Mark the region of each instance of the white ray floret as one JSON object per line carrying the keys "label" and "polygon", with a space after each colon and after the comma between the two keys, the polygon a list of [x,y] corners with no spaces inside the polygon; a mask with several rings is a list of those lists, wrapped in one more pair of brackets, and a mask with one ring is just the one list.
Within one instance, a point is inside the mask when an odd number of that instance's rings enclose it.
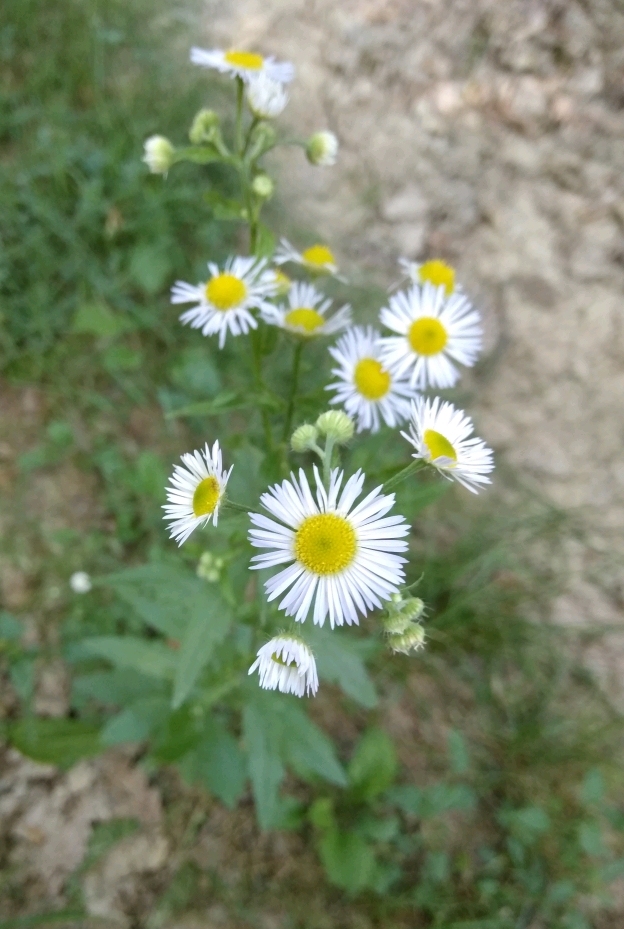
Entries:
{"label": "white ray floret", "polygon": [[469,367],[474,365],[482,346],[482,332],[479,314],[463,294],[455,292],[447,298],[444,285],[437,287],[427,281],[421,286],[415,285],[390,297],[389,306],[381,310],[380,319],[383,325],[399,335],[382,339],[382,357],[385,365],[395,370],[399,376],[409,376],[411,385],[419,389],[452,387],[460,377],[455,362]]}
{"label": "white ray floret", "polygon": [[280,115],[286,107],[289,98],[283,84],[271,78],[263,71],[248,80],[247,85],[247,101],[253,115],[260,119],[271,119]]}
{"label": "white ray floret", "polygon": [[365,475],[359,470],[348,480],[340,494],[344,473],[336,469],[331,473],[329,488],[325,489],[315,466],[316,496],[312,494],[305,473],[300,469],[298,479],[291,473],[290,479],[275,485],[262,495],[261,502],[270,515],[250,513],[253,527],[248,535],[253,546],[270,550],[253,558],[252,568],[263,569],[288,564],[286,568],[265,583],[268,600],[283,596],[278,607],[302,623],[312,610],[314,623],[322,626],[328,616],[331,627],[359,623],[358,612],[364,616],[392,596],[404,581],[403,565],[407,560],[398,553],[406,551],[408,544],[404,539],[410,528],[402,516],[386,516],[394,503],[394,494],[383,495],[379,486],[355,506],[355,501],[362,491]]}
{"label": "white ray floret", "polygon": [[432,465],[445,477],[456,480],[473,493],[478,493],[480,485],[492,483],[489,475],[494,468],[493,452],[480,438],[473,436],[474,428],[471,419],[462,411],[438,397],[432,399],[420,397],[413,402],[409,431],[401,434],[416,448],[415,459],[421,459]]}
{"label": "white ray floret", "polygon": [[294,66],[289,62],[276,62],[273,56],[266,57],[256,53],[234,49],[230,50],[216,49],[207,50],[196,47],[192,47],[190,54],[190,59],[192,63],[227,74],[232,77],[240,77],[246,82],[262,73],[266,75],[274,81],[281,83],[288,83],[294,79]]}
{"label": "white ray floret", "polygon": [[408,420],[410,413],[410,399],[418,395],[408,380],[399,378],[382,364],[381,357],[380,335],[373,327],[356,327],[348,330],[329,351],[339,366],[331,371],[339,379],[325,388],[336,392],[330,403],[341,404],[349,415],[357,421],[357,431],[370,430],[377,433],[382,419],[392,429]]}
{"label": "white ray floret", "polygon": [[248,674],[258,670],[260,687],[269,690],[278,690],[283,693],[291,693],[302,698],[305,694],[314,696],[318,690],[318,678],[316,664],[313,653],[305,642],[297,635],[284,633],[273,638],[259,649],[256,659],[250,668]]}
{"label": "white ray floret", "polygon": [[217,440],[210,451],[207,443],[203,451],[196,451],[180,456],[184,465],[176,465],[170,480],[170,485],[166,489],[168,503],[163,506],[165,513],[164,518],[169,521],[170,538],[175,538],[179,545],[183,544],[197,527],[206,525],[212,521],[217,526],[219,509],[233,466],[227,471],[223,471],[222,454]]}
{"label": "white ray floret", "polygon": [[291,262],[299,265],[312,272],[330,274],[338,277],[338,267],[333,253],[327,245],[321,244],[315,244],[300,252],[295,249],[286,239],[282,238],[273,258],[275,264],[279,265]]}
{"label": "white ray floret", "polygon": [[178,280],[171,289],[171,300],[172,304],[192,303],[196,304],[180,316],[180,321],[202,331],[205,336],[219,334],[219,347],[223,348],[228,330],[235,336],[248,333],[250,328],[257,328],[257,322],[250,310],[256,308],[261,310],[272,306],[267,300],[277,292],[275,273],[268,266],[266,260],[252,257],[229,257],[221,270],[215,263],[208,263],[210,277],[208,281],[195,286]]}
{"label": "white ray floret", "polygon": [[319,292],[312,284],[301,282],[294,282],[288,292],[288,304],[280,306],[269,305],[262,308],[262,318],[269,324],[278,326],[304,338],[331,335],[351,325],[351,309],[349,305],[345,305],[328,317],[327,312],[331,307],[332,301]]}

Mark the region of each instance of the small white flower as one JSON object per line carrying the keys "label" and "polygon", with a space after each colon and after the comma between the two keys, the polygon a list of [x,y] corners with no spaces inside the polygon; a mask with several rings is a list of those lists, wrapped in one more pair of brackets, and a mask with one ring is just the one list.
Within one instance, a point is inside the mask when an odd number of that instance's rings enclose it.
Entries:
{"label": "small white flower", "polygon": [[382,339],[382,360],[387,367],[396,370],[397,376],[409,376],[411,385],[419,389],[452,387],[459,378],[459,372],[453,362],[472,367],[482,347],[482,332],[479,315],[465,296],[457,291],[447,298],[444,285],[437,287],[427,281],[421,286],[415,285],[390,297],[389,307],[382,309],[380,316],[382,324],[400,335]]}
{"label": "small white flower", "polygon": [[421,459],[431,464],[445,477],[456,480],[473,493],[478,493],[479,485],[492,483],[488,475],[494,468],[493,453],[480,438],[472,436],[474,429],[471,419],[462,411],[437,397],[432,399],[420,397],[412,403],[412,414],[408,432],[401,433],[416,449],[415,459]]}
{"label": "small white flower", "polygon": [[266,582],[265,588],[270,601],[287,592],[278,607],[302,623],[312,609],[314,622],[322,626],[329,615],[330,626],[358,623],[358,611],[364,616],[390,597],[404,581],[403,563],[407,560],[397,553],[406,551],[408,544],[403,540],[410,528],[401,515],[386,517],[394,502],[394,494],[383,495],[379,486],[354,507],[354,503],[362,491],[365,476],[360,470],[350,478],[339,496],[344,474],[337,469],[332,471],[328,491],[324,487],[316,467],[314,469],[317,491],[314,499],[303,469],[299,471],[299,480],[291,473],[290,479],[272,487],[261,498],[261,503],[274,519],[254,512],[249,514],[254,527],[249,534],[251,545],[271,551],[254,557],[252,569],[265,569],[288,563],[286,568]]}
{"label": "small white flower", "polygon": [[268,305],[262,307],[262,317],[268,324],[278,326],[304,338],[330,335],[351,325],[351,309],[349,305],[345,305],[334,313],[331,317],[326,317],[327,310],[331,307],[332,301],[324,297],[312,284],[296,282],[289,289],[287,306],[278,306]]}
{"label": "small white flower", "polygon": [[278,690],[283,693],[292,693],[301,698],[305,694],[314,696],[318,689],[318,677],[314,656],[307,644],[298,636],[291,634],[282,634],[273,638],[258,650],[257,656],[248,673],[258,670],[260,687],[269,690]]}
{"label": "small white flower", "polygon": [[315,244],[299,253],[286,239],[282,238],[273,259],[276,266],[289,262],[301,265],[308,270],[317,273],[327,273],[338,277],[338,267],[333,254],[327,245]]}
{"label": "small white flower", "polygon": [[175,538],[179,545],[183,544],[197,527],[207,525],[211,520],[217,525],[219,507],[224,495],[233,466],[227,471],[223,471],[222,456],[218,441],[215,441],[211,452],[207,443],[204,450],[181,455],[183,466],[177,465],[170,479],[170,485],[166,489],[168,504],[164,505],[165,514],[164,519],[169,521],[170,538]]}
{"label": "small white flower", "polygon": [[277,83],[289,83],[294,78],[294,66],[289,62],[276,62],[273,56],[266,57],[249,51],[213,49],[209,50],[193,47],[190,53],[190,59],[192,63],[240,78],[247,82],[263,73]]}
{"label": "small white flower", "polygon": [[273,79],[266,72],[262,71],[249,79],[247,85],[247,99],[251,112],[259,119],[271,119],[280,115],[286,107],[289,98],[283,84]]}
{"label": "small white flower", "polygon": [[172,165],[175,150],[171,142],[165,137],[159,135],[155,135],[148,138],[144,144],[144,155],[142,160],[148,167],[151,173],[160,174],[166,174]]}
{"label": "small white flower", "polygon": [[85,594],[91,591],[92,587],[91,577],[85,571],[80,571],[72,574],[69,581],[71,589],[78,594]]}
{"label": "small white flower", "polygon": [[219,334],[219,347],[223,348],[228,330],[235,336],[246,334],[250,328],[257,328],[257,322],[251,312],[253,308],[271,309],[267,299],[275,294],[277,289],[274,271],[268,269],[266,260],[252,257],[230,257],[221,271],[215,263],[207,263],[211,278],[206,282],[195,286],[178,280],[171,290],[171,303],[177,304],[194,302],[195,306],[180,315],[181,322],[190,324],[192,328],[201,329],[204,336]]}
{"label": "small white flower", "polygon": [[348,413],[358,421],[358,432],[364,430],[379,431],[381,418],[389,427],[394,428],[409,418],[410,410],[410,398],[416,397],[416,392],[405,379],[398,378],[392,370],[383,366],[381,359],[380,334],[371,327],[353,327],[347,331],[329,351],[340,366],[331,370],[338,380],[325,388],[337,392],[330,402],[342,405]]}
{"label": "small white flower", "polygon": [[452,267],[441,260],[435,259],[422,263],[418,263],[401,257],[398,263],[405,276],[414,284],[424,285],[427,281],[435,287],[444,286],[446,298],[455,292],[461,292],[462,288],[456,283],[455,271]]}
{"label": "small white flower", "polygon": [[309,139],[306,148],[306,155],[311,164],[318,166],[332,166],[336,163],[339,145],[338,140],[334,133],[327,131],[322,131],[313,134]]}

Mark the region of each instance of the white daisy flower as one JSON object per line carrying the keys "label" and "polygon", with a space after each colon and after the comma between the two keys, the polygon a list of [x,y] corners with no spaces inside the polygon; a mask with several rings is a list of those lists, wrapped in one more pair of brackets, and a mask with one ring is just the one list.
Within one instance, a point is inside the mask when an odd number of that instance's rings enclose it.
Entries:
{"label": "white daisy flower", "polygon": [[190,324],[192,328],[201,329],[204,336],[219,334],[219,347],[223,348],[228,330],[235,336],[246,334],[250,328],[257,328],[257,322],[251,312],[253,308],[261,309],[272,306],[266,300],[277,292],[275,273],[268,268],[266,260],[253,257],[230,257],[221,271],[215,263],[207,263],[211,278],[206,282],[195,286],[178,280],[171,290],[171,303],[177,304],[194,302],[195,306],[180,315],[180,322]]}
{"label": "white daisy flower", "polygon": [[405,276],[410,279],[412,283],[422,285],[427,282],[436,287],[444,286],[447,298],[455,292],[463,289],[457,284],[453,267],[438,259],[434,259],[423,263],[414,262],[402,257],[398,263]]}
{"label": "white daisy flower", "polygon": [[146,140],[144,144],[144,156],[142,160],[148,167],[151,173],[158,174],[167,174],[173,163],[175,150],[171,142],[165,137],[158,135],[153,135]]}
{"label": "white daisy flower", "polygon": [[380,417],[389,427],[394,428],[410,417],[410,398],[416,397],[416,391],[410,386],[409,381],[396,377],[392,370],[384,367],[381,361],[380,334],[371,327],[355,327],[348,330],[329,351],[340,366],[331,370],[339,380],[327,386],[327,390],[337,391],[329,403],[342,405],[350,416],[357,419],[357,431],[370,430],[376,433],[380,427]]}
{"label": "white daisy flower", "polygon": [[211,520],[217,525],[219,507],[224,495],[233,466],[227,471],[223,471],[222,456],[218,441],[215,441],[211,452],[207,443],[204,450],[181,455],[183,466],[177,465],[170,479],[170,485],[166,489],[168,504],[164,505],[165,514],[164,519],[169,520],[170,537],[175,538],[179,545],[183,544],[197,527],[207,525]]}
{"label": "white daisy flower", "polygon": [[307,644],[298,636],[291,634],[282,634],[273,638],[259,649],[256,659],[250,668],[248,674],[258,670],[260,687],[269,690],[278,690],[283,693],[292,693],[299,697],[310,694],[315,695],[318,689],[318,677],[314,656]]}
{"label": "white daisy flower", "polygon": [[431,464],[445,477],[456,480],[473,493],[478,493],[479,485],[492,483],[487,475],[494,469],[493,452],[480,438],[472,436],[474,429],[471,419],[462,411],[438,397],[432,399],[420,397],[413,402],[409,433],[401,433],[416,449],[415,459],[421,459]]}
{"label": "white daisy flower", "polygon": [[261,71],[260,73],[251,77],[247,84],[247,98],[248,104],[254,116],[260,119],[270,119],[279,116],[285,108],[289,99],[288,94],[281,83],[268,76],[266,72]]}
{"label": "white daisy flower", "polygon": [[294,66],[289,62],[276,62],[273,56],[265,57],[259,54],[247,51],[214,49],[210,50],[193,47],[190,53],[190,59],[192,63],[208,68],[215,69],[222,73],[248,81],[260,74],[264,74],[274,81],[281,83],[290,83],[294,77]]}
{"label": "white daisy flower", "polygon": [[382,309],[380,316],[382,324],[400,335],[382,339],[382,360],[387,367],[395,369],[398,376],[409,375],[411,385],[419,389],[452,387],[459,378],[459,373],[453,361],[470,367],[475,363],[482,345],[482,332],[479,314],[464,295],[456,292],[447,298],[444,287],[425,282],[422,286],[415,285],[390,297],[389,307]]}
{"label": "white daisy flower", "polygon": [[351,325],[351,309],[348,304],[339,309],[329,319],[325,315],[333,302],[329,298],[325,298],[312,284],[295,281],[291,286],[288,293],[288,306],[267,305],[262,307],[262,318],[269,324],[278,326],[300,336],[307,338],[330,335]]}
{"label": "white daisy flower", "polygon": [[274,519],[251,512],[252,529],[248,537],[253,546],[271,550],[253,558],[252,569],[265,569],[289,562],[289,566],[266,582],[265,588],[270,601],[288,591],[278,606],[301,623],[312,609],[314,623],[323,625],[328,615],[331,626],[358,623],[358,611],[364,616],[390,597],[404,581],[403,565],[407,560],[396,553],[406,551],[408,543],[402,539],[409,533],[409,527],[402,516],[385,516],[394,504],[394,494],[383,495],[379,486],[353,508],[353,504],[362,491],[365,476],[360,470],[350,478],[339,496],[344,474],[336,468],[331,474],[329,490],[325,489],[315,466],[316,498],[313,498],[304,470],[299,470],[299,481],[292,472],[290,478],[261,496],[261,503]]}
{"label": "white daisy flower", "polygon": [[69,581],[72,591],[78,594],[85,594],[91,591],[92,587],[92,582],[90,576],[85,571],[79,571],[72,574]]}
{"label": "white daisy flower", "polygon": [[339,146],[338,140],[334,133],[327,131],[321,131],[314,134],[310,137],[306,146],[306,155],[311,164],[318,166],[332,166],[336,163]]}
{"label": "white daisy flower", "polygon": [[315,244],[299,253],[286,239],[282,238],[273,258],[275,264],[279,265],[289,262],[298,264],[315,273],[328,273],[338,277],[338,267],[333,254],[327,245]]}

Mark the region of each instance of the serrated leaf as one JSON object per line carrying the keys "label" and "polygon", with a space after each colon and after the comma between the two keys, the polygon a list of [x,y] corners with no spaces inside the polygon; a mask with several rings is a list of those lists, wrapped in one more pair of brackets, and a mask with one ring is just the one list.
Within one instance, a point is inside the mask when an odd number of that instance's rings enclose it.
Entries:
{"label": "serrated leaf", "polygon": [[97,755],[101,750],[98,725],[79,720],[51,718],[27,717],[10,724],[7,729],[8,740],[22,754],[38,762],[54,764],[67,769],[81,758]]}
{"label": "serrated leaf", "polygon": [[148,676],[163,679],[173,678],[176,668],[176,654],[161,641],[148,641],[132,636],[100,636],[83,639],[79,644],[79,651],[84,656],[92,656],[108,660],[117,667],[130,668]]}
{"label": "serrated leaf", "polygon": [[229,629],[233,618],[231,609],[221,597],[216,587],[204,587],[202,602],[196,606],[191,615],[182,640],[174,682],[172,705],[174,709],[180,707],[192,690],[199,675],[209,661],[217,645],[223,640]]}
{"label": "serrated leaf", "polygon": [[248,703],[243,710],[243,733],[248,755],[248,769],[251,780],[256,807],[256,814],[261,830],[269,829],[278,821],[281,810],[279,791],[285,772],[279,757],[278,745],[274,734],[267,728],[262,712],[256,704]]}
{"label": "serrated leaf", "polygon": [[320,679],[338,684],[345,693],[361,705],[368,709],[377,705],[378,700],[374,685],[358,652],[355,643],[350,643],[347,637],[335,631],[331,632],[316,628],[312,628],[306,631],[306,637],[315,654]]}
{"label": "serrated leaf", "polygon": [[398,763],[395,747],[389,735],[381,729],[371,728],[364,733],[359,742],[348,769],[350,785],[356,795],[363,800],[370,801],[389,788],[395,779]]}
{"label": "serrated leaf", "polygon": [[219,720],[209,719],[205,725],[201,740],[197,746],[181,760],[179,767],[183,776],[189,784],[200,783],[217,796],[228,808],[233,809],[243,793],[247,776],[247,767],[246,760],[237,741]]}

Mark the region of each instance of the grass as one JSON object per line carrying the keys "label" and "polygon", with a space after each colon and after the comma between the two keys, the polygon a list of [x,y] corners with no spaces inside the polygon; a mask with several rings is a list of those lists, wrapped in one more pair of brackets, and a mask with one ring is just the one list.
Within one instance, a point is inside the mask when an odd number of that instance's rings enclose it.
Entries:
{"label": "grass", "polygon": [[[170,767],[152,771],[165,801],[174,864],[133,915],[133,924],[154,929],[219,903],[233,926],[256,925],[259,913],[278,913],[281,925],[313,929],[331,925],[473,929],[607,929],[623,917],[609,902],[609,884],[622,873],[622,794],[618,779],[620,721],[605,703],[587,672],[572,659],[571,634],[548,625],[549,601],[559,582],[553,569],[531,561],[533,541],[556,543],[568,529],[561,514],[527,500],[521,517],[494,501],[485,516],[455,515],[460,497],[453,492],[453,509],[445,499],[422,511],[414,540],[421,595],[428,605],[428,648],[416,658],[389,660],[377,650],[371,660],[382,699],[371,714],[330,692],[314,707],[317,720],[333,734],[352,776],[348,789],[289,783],[294,803],[278,837],[258,836],[249,803],[229,814],[204,791],[185,789]],[[181,139],[195,111],[222,92],[184,67],[191,17],[188,5],[155,9],[153,3],[86,0],[5,0],[0,11],[0,56],[3,93],[0,115],[0,340],[4,386],[1,442],[8,448],[1,513],[6,530],[1,553],[11,609],[36,625],[42,662],[63,654],[59,644],[127,621],[119,603],[103,596],[83,602],[68,593],[67,580],[74,569],[100,574],[170,554],[158,513],[169,463],[205,430],[205,420],[168,421],[162,412],[216,394],[229,377],[230,355],[216,355],[177,325],[166,293],[173,277],[193,279],[207,258],[225,256],[237,237],[232,224],[215,222],[197,201],[195,174],[183,167],[164,180],[148,176],[140,161],[143,139],[155,130]],[[3,712],[16,721],[33,690],[33,665],[5,618],[0,629],[11,693]],[[0,913],[10,921],[46,908],[9,865],[9,839],[3,845]],[[198,866],[203,845],[221,829],[220,854],[237,876]],[[119,839],[114,826],[93,833],[88,868]],[[205,184],[228,193],[228,177],[206,167]],[[367,872],[366,848],[375,848],[376,870]],[[80,906],[80,874],[71,891]],[[365,446],[353,460],[366,464]]]}

